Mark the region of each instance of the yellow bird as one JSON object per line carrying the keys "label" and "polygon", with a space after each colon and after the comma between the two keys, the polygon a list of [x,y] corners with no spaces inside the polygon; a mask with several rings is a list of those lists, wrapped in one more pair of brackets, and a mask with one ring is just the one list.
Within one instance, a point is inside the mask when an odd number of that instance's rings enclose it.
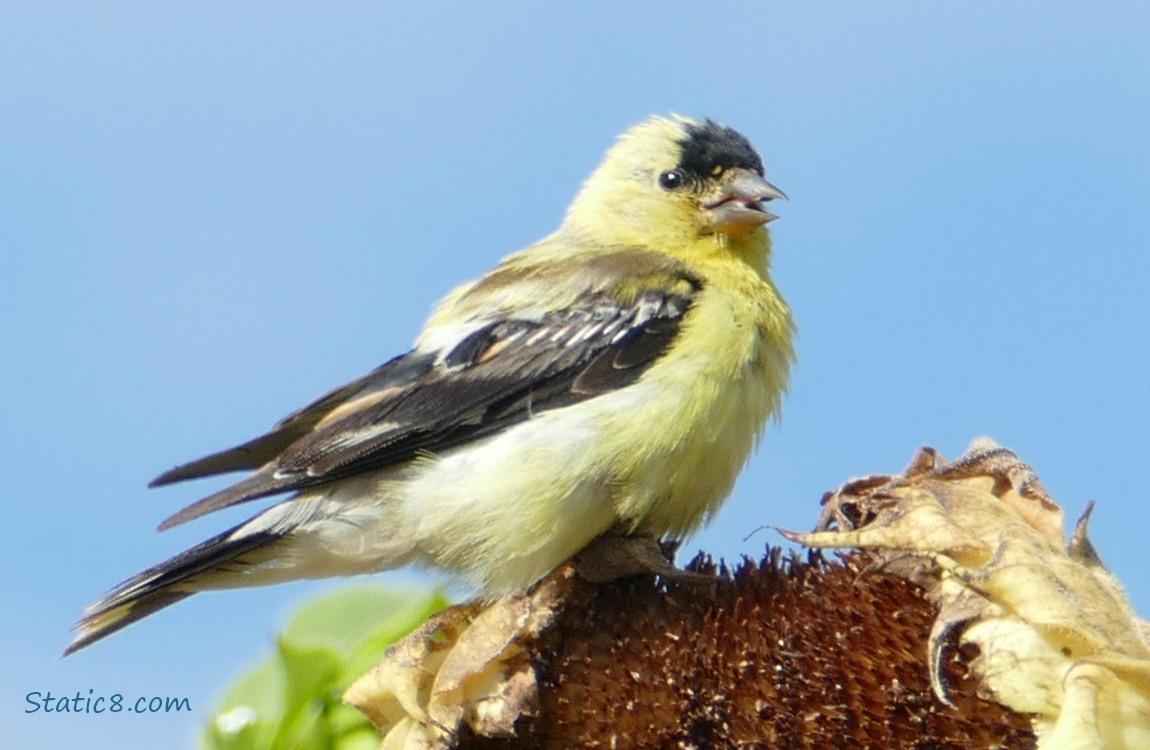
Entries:
{"label": "yellow bird", "polygon": [[706,523],[729,493],[768,419],[778,412],[793,358],[791,313],[769,277],[770,244],[766,203],[786,196],[766,180],[762,160],[744,136],[711,120],[654,117],[626,131],[578,193],[559,230],[445,297],[411,350],[290,415],[262,437],[165,472],[152,486],[240,470],[255,473],[167,518],[161,530],[238,503],[292,492],[254,517],[127,580],[86,610],[68,654],[196,592],[377,571],[415,564],[456,574],[492,598],[528,587],[610,529],[679,539]]}

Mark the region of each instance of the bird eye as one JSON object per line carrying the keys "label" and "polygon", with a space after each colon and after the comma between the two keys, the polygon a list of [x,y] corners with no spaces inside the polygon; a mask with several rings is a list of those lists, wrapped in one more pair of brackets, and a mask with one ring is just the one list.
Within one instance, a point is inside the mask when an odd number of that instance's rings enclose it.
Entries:
{"label": "bird eye", "polygon": [[659,177],[659,183],[662,188],[669,191],[678,189],[684,186],[685,180],[683,173],[678,170],[672,170],[661,173]]}

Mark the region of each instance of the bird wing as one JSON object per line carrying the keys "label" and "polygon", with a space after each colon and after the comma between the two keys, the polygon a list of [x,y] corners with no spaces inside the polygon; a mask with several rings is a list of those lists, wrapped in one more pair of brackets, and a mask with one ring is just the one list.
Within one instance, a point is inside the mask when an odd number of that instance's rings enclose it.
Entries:
{"label": "bird wing", "polygon": [[257,469],[279,455],[291,445],[316,427],[318,423],[341,407],[382,392],[410,385],[432,368],[434,357],[418,356],[410,353],[395,358],[365,375],[333,390],[281,420],[267,433],[243,444],[181,465],[163,473],[150,482],[148,486],[153,488],[192,479],[236,471]]}
{"label": "bird wing", "polygon": [[241,502],[308,487],[406,461],[421,453],[436,453],[500,431],[541,412],[573,404],[634,383],[674,341],[699,283],[681,275],[674,284],[621,295],[602,290],[582,296],[577,304],[542,315],[481,320],[451,344],[430,352],[415,350],[330,393],[280,422],[266,435],[234,448],[168,471],[152,483],[162,484],[239,469],[261,467],[255,474],[176,513],[160,525],[162,530]]}

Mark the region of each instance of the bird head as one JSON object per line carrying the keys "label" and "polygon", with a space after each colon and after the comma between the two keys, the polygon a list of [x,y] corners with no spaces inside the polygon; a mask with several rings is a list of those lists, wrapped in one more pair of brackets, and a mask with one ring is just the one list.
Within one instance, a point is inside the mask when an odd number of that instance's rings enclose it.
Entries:
{"label": "bird head", "polygon": [[777,217],[765,208],[769,201],[785,198],[784,193],[766,180],[761,158],[745,137],[732,129],[709,120],[698,121],[678,116],[672,118],[654,117],[628,130],[608,153],[599,168],[588,178],[569,210],[564,226],[603,243],[656,246],[667,252],[697,253],[701,247],[746,244],[756,248],[766,246],[767,236],[763,226]]}

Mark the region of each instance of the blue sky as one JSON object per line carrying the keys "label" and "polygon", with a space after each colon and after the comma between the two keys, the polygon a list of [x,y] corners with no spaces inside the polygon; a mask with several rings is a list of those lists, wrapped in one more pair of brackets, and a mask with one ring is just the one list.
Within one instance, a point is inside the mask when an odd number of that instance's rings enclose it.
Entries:
{"label": "blue sky", "polygon": [[[1072,519],[1093,498],[1095,540],[1142,614],[1150,612],[1143,536],[1150,514],[1138,479],[1150,441],[1150,6],[1137,2],[812,3],[511,4],[255,3],[6,3],[0,7],[0,335],[5,501],[0,715],[10,747],[189,745],[225,684],[265,652],[289,611],[334,582],[198,596],[65,661],[57,659],[80,608],[117,581],[241,519],[249,507],[156,535],[158,521],[221,484],[209,482],[148,491],[145,482],[171,465],[250,438],[305,401],[406,349],[436,298],[555,228],[575,190],[619,132],[654,112],[712,117],[742,130],[762,150],[771,179],[791,196],[775,226],[775,276],[800,322],[799,361],[785,408],[718,520],[686,546],[733,558],[781,541],[761,524],[804,529],[814,523],[821,493],[858,474],[899,471],[923,443],[954,457],[977,435],[991,435],[1029,460]],[[189,697],[193,714],[113,717],[24,715],[26,692],[88,693]],[[379,577],[398,586],[428,581],[403,571]]]}

